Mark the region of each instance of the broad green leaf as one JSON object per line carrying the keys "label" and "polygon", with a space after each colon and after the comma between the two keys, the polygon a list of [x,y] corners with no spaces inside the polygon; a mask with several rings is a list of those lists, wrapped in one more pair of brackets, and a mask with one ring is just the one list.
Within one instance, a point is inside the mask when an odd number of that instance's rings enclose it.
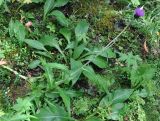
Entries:
{"label": "broad green leaf", "polygon": [[61,30],[60,28],[60,32],[68,42],[69,43],[70,43],[71,37],[71,31],[70,30],[66,28],[62,28]]}
{"label": "broad green leaf", "polygon": [[91,55],[87,57],[86,56],[85,60],[89,60],[90,61],[100,68],[106,68],[107,66],[107,60],[104,58],[99,56],[95,57],[95,55]]}
{"label": "broad green leaf", "polygon": [[107,66],[107,62],[104,58],[97,56],[99,57],[94,58],[96,59],[91,60],[92,62],[100,68],[106,68]]}
{"label": "broad green leaf", "polygon": [[23,41],[24,41],[26,33],[24,25],[20,22],[19,21],[15,21],[14,26],[14,30],[15,36],[18,40]]}
{"label": "broad green leaf", "polygon": [[124,103],[117,103],[113,105],[112,106],[112,112],[117,112],[124,107]]}
{"label": "broad green leaf", "polygon": [[49,88],[53,88],[54,85],[55,87],[55,82],[52,69],[49,65],[48,66],[45,60],[41,60],[42,62],[43,68],[45,72],[45,74],[44,74],[48,82]]}
{"label": "broad green leaf", "polygon": [[70,121],[71,120],[72,121],[70,117],[69,117],[67,112],[65,112],[65,110],[61,107],[57,105],[50,105],[50,107],[47,107],[40,109],[40,113],[35,116],[38,118],[37,121]]}
{"label": "broad green leaf", "polygon": [[49,35],[45,35],[45,36],[41,38],[40,42],[43,43],[44,46],[48,46],[56,48],[62,55],[64,58],[66,62],[67,60],[63,52],[60,47],[56,37]]}
{"label": "broad green leaf", "polygon": [[59,43],[58,45],[57,37],[49,35],[45,35],[41,38],[40,42],[43,43],[44,46],[56,47],[54,48],[58,49],[59,47]]}
{"label": "broad green leaf", "polygon": [[80,21],[77,25],[75,29],[75,32],[76,38],[79,42],[80,41],[83,39],[84,40],[86,40],[86,35],[88,31],[89,27],[89,25],[86,20],[82,20],[84,21]]}
{"label": "broad green leaf", "polygon": [[68,0],[56,0],[55,3],[54,7],[55,6],[56,7],[60,7],[65,5],[70,1]]}
{"label": "broad green leaf", "polygon": [[78,47],[74,48],[73,57],[75,59],[79,58],[83,51],[84,51],[85,47],[85,45],[83,44],[79,45]]}
{"label": "broad green leaf", "polygon": [[55,63],[47,63],[47,65],[51,68],[58,69],[66,71],[68,70],[68,67],[63,64]]}
{"label": "broad green leaf", "polygon": [[91,66],[87,66],[83,68],[83,74],[91,81],[93,82],[91,83],[97,83],[97,77],[92,67]]}
{"label": "broad green leaf", "polygon": [[35,60],[31,62],[28,66],[30,69],[33,69],[39,66],[40,62],[40,60]]}
{"label": "broad green leaf", "polygon": [[68,18],[66,18],[64,14],[60,11],[58,10],[54,10],[50,15],[56,16],[55,17],[59,23],[60,25],[68,27],[67,26],[69,25],[69,21]]}
{"label": "broad green leaf", "polygon": [[65,93],[67,92],[62,89],[58,87],[57,88],[59,93],[64,103],[67,110],[70,116],[71,114],[71,110],[70,105],[71,107],[70,100],[70,96],[69,98],[68,94]]}
{"label": "broad green leaf", "polygon": [[43,44],[40,42],[36,40],[29,39],[25,39],[25,43],[27,43],[30,47],[40,50],[45,50],[46,52],[46,50]]}
{"label": "broad green leaf", "polygon": [[112,102],[114,104],[123,102],[128,99],[133,92],[133,89],[118,89],[115,91],[113,97],[114,95]]}
{"label": "broad green leaf", "polygon": [[12,18],[9,24],[9,33],[11,37],[15,36],[20,42],[23,42],[25,38],[26,34],[26,31],[24,26],[21,22],[17,21],[19,20],[13,21]]}
{"label": "broad green leaf", "polygon": [[49,12],[53,9],[55,4],[55,0],[46,0],[45,4],[44,5],[44,19],[48,13]]}
{"label": "broad green leaf", "polygon": [[76,83],[80,76],[82,72],[82,68],[83,64],[82,65],[81,61],[77,61],[71,58],[70,63],[71,69],[70,73],[70,77],[72,81],[72,85],[74,85]]}
{"label": "broad green leaf", "polygon": [[70,62],[71,68],[71,70],[75,70],[78,69],[78,68],[83,66],[84,65],[80,62],[82,61],[77,61],[71,58]]}
{"label": "broad green leaf", "polygon": [[44,19],[48,13],[56,7],[60,7],[66,5],[67,4],[69,0],[46,0],[44,7]]}
{"label": "broad green leaf", "polygon": [[104,97],[103,97],[99,104],[100,107],[107,107],[111,106],[113,102],[112,103],[113,97],[114,99],[113,93],[109,93]]}
{"label": "broad green leaf", "polygon": [[123,102],[129,98],[133,91],[134,90],[128,89],[119,89],[115,91],[116,92],[110,93],[110,94],[106,96],[102,99],[100,104],[103,105],[108,104],[106,105],[110,104],[109,105],[118,103],[122,103]]}
{"label": "broad green leaf", "polygon": [[133,89],[118,89],[114,91],[114,92],[107,95],[101,100],[100,105],[102,106],[106,106],[104,105],[108,106],[119,103],[123,103],[125,100],[129,99],[129,98],[133,92]]}

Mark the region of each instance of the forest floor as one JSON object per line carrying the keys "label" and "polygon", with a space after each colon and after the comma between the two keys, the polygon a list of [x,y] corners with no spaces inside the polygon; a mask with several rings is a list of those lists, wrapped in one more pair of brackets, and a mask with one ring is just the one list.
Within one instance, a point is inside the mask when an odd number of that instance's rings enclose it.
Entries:
{"label": "forest floor", "polygon": [[[147,0],[131,0],[131,2],[127,0],[69,0],[45,0],[33,0],[30,4],[25,4],[31,0],[10,2],[3,0],[0,10],[0,101],[0,121],[115,121],[160,121],[160,38],[160,0],[151,1]],[[142,15],[138,15],[134,9],[138,8]]]}

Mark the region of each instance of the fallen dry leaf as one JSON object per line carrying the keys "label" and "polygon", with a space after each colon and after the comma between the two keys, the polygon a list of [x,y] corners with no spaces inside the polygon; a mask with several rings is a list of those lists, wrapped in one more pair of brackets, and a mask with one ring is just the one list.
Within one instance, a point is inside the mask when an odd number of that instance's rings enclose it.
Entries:
{"label": "fallen dry leaf", "polygon": [[144,49],[147,53],[149,52],[146,41],[145,41],[143,45]]}
{"label": "fallen dry leaf", "polygon": [[7,62],[2,60],[0,60],[0,65],[4,65],[8,63]]}

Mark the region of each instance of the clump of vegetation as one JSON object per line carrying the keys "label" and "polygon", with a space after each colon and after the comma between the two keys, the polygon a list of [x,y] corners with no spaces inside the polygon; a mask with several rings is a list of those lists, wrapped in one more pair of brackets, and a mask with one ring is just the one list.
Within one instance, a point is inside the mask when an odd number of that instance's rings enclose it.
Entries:
{"label": "clump of vegetation", "polygon": [[73,14],[74,14],[80,17],[92,18],[93,16],[93,18],[97,16],[97,14],[98,16],[101,8],[102,10],[102,4],[103,6],[105,2],[102,0],[98,1],[100,0],[92,0],[94,1],[86,0],[78,0],[74,2],[73,3]]}
{"label": "clump of vegetation", "polygon": [[158,121],[160,118],[160,109],[159,105],[160,99],[160,83],[159,42],[159,29],[160,25],[159,21],[159,5],[157,0],[153,1],[127,0],[92,0],[75,0],[15,0],[11,1],[7,0],[1,0],[0,19],[1,24],[0,53],[0,121],[92,121]]}

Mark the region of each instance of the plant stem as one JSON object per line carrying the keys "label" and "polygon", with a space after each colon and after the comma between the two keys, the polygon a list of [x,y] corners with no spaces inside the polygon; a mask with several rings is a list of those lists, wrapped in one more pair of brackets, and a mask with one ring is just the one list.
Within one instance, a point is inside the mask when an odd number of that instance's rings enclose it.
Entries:
{"label": "plant stem", "polygon": [[3,65],[1,65],[2,67],[8,70],[16,75],[17,75],[21,78],[25,80],[27,80],[29,78],[20,74],[16,71],[7,66]]}

